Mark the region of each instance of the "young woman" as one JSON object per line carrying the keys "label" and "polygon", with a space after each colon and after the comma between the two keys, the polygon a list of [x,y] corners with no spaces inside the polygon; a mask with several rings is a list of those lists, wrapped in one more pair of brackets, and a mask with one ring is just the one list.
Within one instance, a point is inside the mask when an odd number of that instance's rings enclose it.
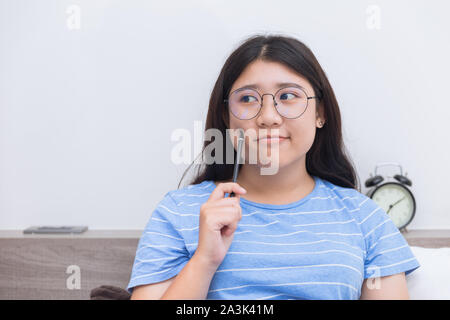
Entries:
{"label": "young woman", "polygon": [[[246,40],[230,55],[220,73],[211,95],[205,130],[216,128],[223,134],[223,159],[206,165],[189,185],[181,189],[169,191],[156,207],[140,239],[128,289],[135,299],[409,299],[405,276],[420,266],[402,235],[385,212],[372,200],[360,192],[355,171],[344,151],[339,107],[332,88],[323,70],[309,48],[294,38],[277,35],[270,36],[256,35]],[[236,139],[230,140],[227,129],[256,130],[256,139],[245,138],[245,161],[239,165],[239,175],[236,183],[231,182],[234,164],[226,161],[227,143],[236,146]],[[261,174],[261,169],[267,166],[260,156],[256,163],[250,163],[248,156],[252,150],[262,150],[279,153],[276,174]],[[204,152],[212,141],[204,142]],[[226,196],[233,191],[236,197]]]}

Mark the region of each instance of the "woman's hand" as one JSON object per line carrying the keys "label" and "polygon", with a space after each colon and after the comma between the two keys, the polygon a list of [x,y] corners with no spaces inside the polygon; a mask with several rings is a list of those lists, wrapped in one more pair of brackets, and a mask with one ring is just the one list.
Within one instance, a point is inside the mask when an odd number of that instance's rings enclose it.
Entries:
{"label": "woman's hand", "polygon": [[[240,206],[240,195],[246,193],[246,190],[241,187],[236,183],[229,182],[227,183],[219,183],[206,202],[200,207],[199,230],[199,237],[198,246],[194,254],[213,268],[217,268],[222,262],[232,242],[238,223],[242,217],[242,210]],[[230,197],[224,198],[225,193],[235,192],[235,197]]]}

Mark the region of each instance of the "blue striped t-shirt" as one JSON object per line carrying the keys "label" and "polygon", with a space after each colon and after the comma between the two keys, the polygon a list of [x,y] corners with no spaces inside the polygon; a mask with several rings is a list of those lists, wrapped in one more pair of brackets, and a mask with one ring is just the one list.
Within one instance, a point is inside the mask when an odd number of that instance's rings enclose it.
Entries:
{"label": "blue striped t-shirt", "polygon": [[[212,278],[206,299],[359,299],[364,278],[380,277],[403,272],[408,274],[420,266],[405,239],[384,210],[368,197],[354,189],[337,186],[326,180],[313,176],[315,183],[313,191],[302,199],[289,204],[279,205],[252,202],[241,196],[240,201],[242,216],[230,247],[223,261]],[[197,247],[198,241],[200,206],[207,200],[216,186],[213,181],[208,180],[198,184],[167,192],[154,210],[139,241],[130,281],[127,288],[130,293],[135,286],[160,282],[173,277],[179,273],[193,255]]]}

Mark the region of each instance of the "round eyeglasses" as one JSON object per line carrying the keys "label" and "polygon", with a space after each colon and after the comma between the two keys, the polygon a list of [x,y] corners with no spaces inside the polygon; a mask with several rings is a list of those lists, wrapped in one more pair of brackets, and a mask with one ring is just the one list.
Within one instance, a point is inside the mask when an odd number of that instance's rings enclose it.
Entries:
{"label": "round eyeglasses", "polygon": [[232,114],[237,118],[241,120],[249,120],[257,116],[262,108],[263,98],[264,95],[270,95],[273,97],[274,105],[278,113],[283,117],[290,119],[294,119],[300,117],[306,110],[310,99],[319,98],[316,96],[308,96],[304,89],[290,86],[281,88],[273,95],[268,93],[261,95],[256,90],[249,88],[241,88],[234,91],[230,94],[228,99],[224,99],[224,103],[228,103],[228,106]]}

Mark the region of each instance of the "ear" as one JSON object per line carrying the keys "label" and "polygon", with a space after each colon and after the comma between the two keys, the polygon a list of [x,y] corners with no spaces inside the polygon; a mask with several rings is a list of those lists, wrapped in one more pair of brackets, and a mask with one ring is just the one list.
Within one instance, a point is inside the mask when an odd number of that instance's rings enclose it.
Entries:
{"label": "ear", "polygon": [[325,114],[324,106],[323,105],[323,101],[322,101],[318,104],[316,104],[316,125],[318,128],[322,128],[326,121]]}

